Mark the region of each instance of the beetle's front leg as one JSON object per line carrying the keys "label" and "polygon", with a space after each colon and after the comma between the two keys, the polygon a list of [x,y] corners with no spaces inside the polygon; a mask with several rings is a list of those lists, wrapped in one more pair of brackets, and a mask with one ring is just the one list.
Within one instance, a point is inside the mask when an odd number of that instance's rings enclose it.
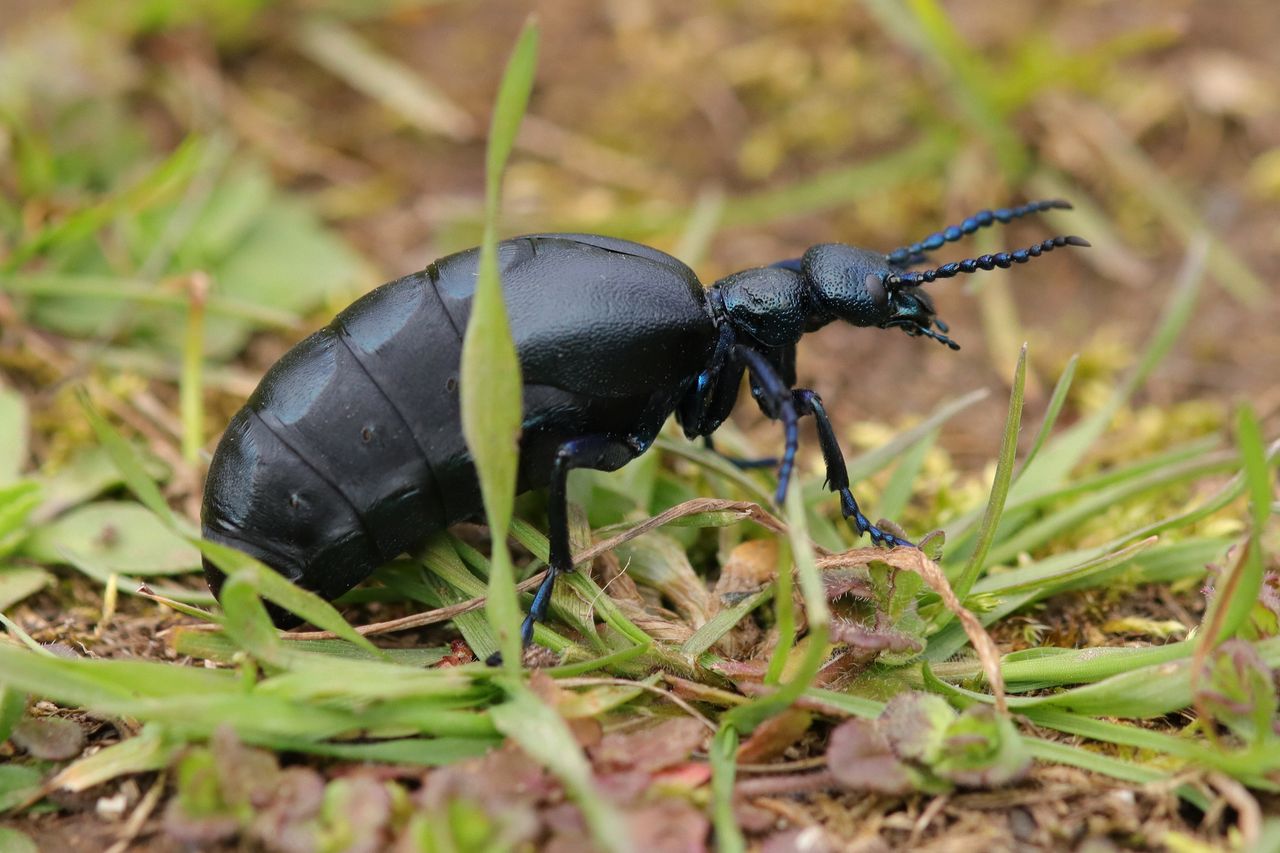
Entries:
{"label": "beetle's front leg", "polygon": [[522,645],[527,646],[531,643],[534,623],[545,621],[556,577],[573,570],[568,521],[567,498],[567,479],[569,471],[575,468],[590,468],[600,470],[615,470],[643,452],[644,447],[603,435],[591,435],[566,441],[559,446],[553,462],[548,494],[548,520],[549,554],[547,574],[537,590],[521,629]]}
{"label": "beetle's front leg", "polygon": [[808,389],[795,389],[793,393],[795,406],[799,414],[812,414],[815,418],[821,450],[824,458],[828,488],[840,495],[842,516],[852,520],[860,534],[868,534],[874,544],[891,546],[914,547],[912,543],[884,531],[872,524],[861,511],[850,489],[847,468],[834,431],[818,393]]}
{"label": "beetle's front leg", "polygon": [[784,452],[779,469],[777,490],[775,496],[776,501],[780,506],[784,503],[798,447],[798,413],[792,392],[775,368],[766,357],[749,347],[735,346],[734,357],[746,364],[750,374],[753,391],[761,408],[769,418],[783,422],[785,442]]}

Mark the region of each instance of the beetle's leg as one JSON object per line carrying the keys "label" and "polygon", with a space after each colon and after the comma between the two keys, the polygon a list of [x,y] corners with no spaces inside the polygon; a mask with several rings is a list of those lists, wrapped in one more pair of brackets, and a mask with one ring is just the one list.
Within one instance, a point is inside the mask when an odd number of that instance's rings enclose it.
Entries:
{"label": "beetle's leg", "polygon": [[735,345],[734,353],[735,358],[745,363],[750,373],[753,391],[763,412],[772,419],[783,421],[785,446],[778,477],[778,485],[775,498],[779,506],[784,503],[798,447],[798,415],[792,393],[775,368],[764,355],[748,347]]}
{"label": "beetle's leg", "polygon": [[707,367],[696,376],[694,386],[681,402],[677,412],[677,417],[684,430],[686,437],[691,439],[698,435],[708,435],[707,423],[719,390],[722,395],[722,375],[730,352],[734,344],[735,336],[731,325],[725,322],[720,325],[717,342]]}
{"label": "beetle's leg", "polygon": [[779,457],[746,458],[738,457],[727,454],[717,449],[710,434],[703,437],[705,447],[723,458],[740,469],[750,469],[772,467],[779,465]]}
{"label": "beetle's leg", "polygon": [[870,522],[861,511],[850,489],[847,468],[834,431],[818,393],[808,389],[795,389],[793,393],[796,410],[800,415],[811,414],[815,417],[820,445],[826,468],[827,486],[840,495],[842,516],[853,521],[860,534],[868,534],[875,545],[914,547],[912,543],[881,530]]}
{"label": "beetle's leg", "polygon": [[[794,385],[796,380],[795,361],[796,348],[794,344],[784,347],[773,348],[766,357],[773,366],[785,386],[790,387]],[[781,460],[777,457],[766,457],[753,459],[736,457],[721,452],[716,449],[711,434],[705,433],[704,440],[706,447],[741,469],[764,468],[778,466]],[[758,399],[762,392],[760,384],[752,380],[752,395]],[[734,378],[735,385],[741,381],[740,375]],[[718,427],[719,423],[713,425]]]}
{"label": "beetle's leg", "polygon": [[643,452],[644,447],[632,442],[625,442],[606,435],[590,435],[566,441],[560,445],[553,462],[548,494],[548,535],[550,544],[547,574],[537,590],[521,629],[522,644],[527,647],[532,639],[534,623],[545,621],[556,578],[560,575],[573,570],[573,565],[569,535],[567,501],[567,479],[569,471],[574,468],[592,468],[602,470],[615,470]]}

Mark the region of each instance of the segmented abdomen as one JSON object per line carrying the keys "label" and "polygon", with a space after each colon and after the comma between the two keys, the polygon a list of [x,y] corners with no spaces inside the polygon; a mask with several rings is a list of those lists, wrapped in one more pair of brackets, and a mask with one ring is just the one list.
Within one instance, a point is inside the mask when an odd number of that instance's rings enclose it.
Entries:
{"label": "segmented abdomen", "polygon": [[[202,515],[205,537],[246,550],[297,583],[331,599],[351,588],[381,563],[419,544],[428,534],[479,509],[479,497],[459,424],[457,379],[461,340],[428,274],[418,273],[380,287],[344,310],[334,321],[296,346],[271,368],[245,407],[233,419],[211,462]],[[216,589],[222,579],[214,569],[208,573]]]}

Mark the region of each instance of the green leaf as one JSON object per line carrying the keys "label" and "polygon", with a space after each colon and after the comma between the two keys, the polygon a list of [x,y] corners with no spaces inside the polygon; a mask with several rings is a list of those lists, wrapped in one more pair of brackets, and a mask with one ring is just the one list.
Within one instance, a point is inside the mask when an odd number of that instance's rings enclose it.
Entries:
{"label": "green leaf", "polygon": [[1227,726],[1253,748],[1274,748],[1277,736],[1272,727],[1278,703],[1272,671],[1248,642],[1238,639],[1229,639],[1214,651],[1197,686],[1197,707],[1204,707],[1216,721]]}
{"label": "green leaf", "polygon": [[15,604],[51,584],[54,578],[48,571],[34,567],[10,567],[0,566],[0,612],[6,612]]}
{"label": "green leaf", "polygon": [[946,730],[941,746],[941,752],[929,765],[937,775],[961,785],[989,787],[1005,784],[1024,775],[1030,765],[1030,757],[1011,719],[988,705],[975,705],[964,711]]}
{"label": "green leaf", "polygon": [[515,494],[519,438],[522,421],[521,371],[503,299],[497,256],[497,223],[502,175],[532,88],[537,59],[538,29],[531,18],[523,29],[504,74],[493,113],[486,162],[486,218],[474,298],[464,339],[461,363],[461,410],[464,436],[475,460],[492,540],[492,562],[487,609],[506,666],[513,675],[520,668],[519,610],[506,538]]}
{"label": "green leaf", "polygon": [[[43,495],[39,508],[32,516],[37,523],[46,521],[73,507],[85,502],[122,483],[122,478],[105,449],[99,446],[89,446],[79,450],[53,474],[39,477]],[[151,468],[155,477],[162,475],[159,462]]]}
{"label": "green leaf", "polygon": [[109,501],[82,506],[39,528],[29,537],[21,550],[27,557],[46,563],[64,563],[67,553],[79,555],[109,571],[140,576],[170,575],[200,568],[200,552],[183,538],[164,525],[150,510],[136,503]]}
{"label": "green leaf", "polygon": [[11,485],[0,487],[0,557],[4,557],[18,548],[28,536],[29,528],[29,519],[41,499],[39,486],[31,481],[20,481]]}
{"label": "green leaf", "polygon": [[503,174],[531,93],[537,68],[539,33],[536,17],[530,16],[525,23],[510,57],[500,85],[491,120],[486,158],[486,217],[495,222]]}
{"label": "green leaf", "polygon": [[40,790],[42,774],[34,768],[12,764],[0,764],[0,814],[29,800]]}
{"label": "green leaf", "polygon": [[0,827],[0,849],[8,853],[39,853],[39,848],[33,840],[26,834],[17,829]]}
{"label": "green leaf", "polygon": [[27,698],[25,693],[0,682],[0,744],[4,743],[10,736],[14,727],[23,716],[27,705]]}

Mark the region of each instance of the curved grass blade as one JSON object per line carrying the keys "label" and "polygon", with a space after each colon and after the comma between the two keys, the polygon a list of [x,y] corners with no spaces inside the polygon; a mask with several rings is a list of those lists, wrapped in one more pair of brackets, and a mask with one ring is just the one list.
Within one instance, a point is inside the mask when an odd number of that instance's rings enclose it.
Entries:
{"label": "curved grass blade", "polygon": [[531,17],[520,34],[502,79],[491,122],[486,161],[486,216],[472,311],[463,342],[461,366],[461,407],[463,432],[476,464],[492,541],[492,561],[487,610],[506,667],[513,674],[518,673],[521,659],[520,616],[512,567],[506,541],[515,496],[519,437],[522,423],[521,370],[504,303],[497,258],[497,226],[502,175],[531,92],[537,60],[538,29]]}
{"label": "curved grass blade", "polygon": [[174,515],[155,482],[146,472],[140,457],[131,445],[97,412],[85,390],[81,388],[77,392],[77,398],[92,428],[127,486],[137,499],[171,529],[186,535],[192,535],[193,529],[189,522]]}
{"label": "curved grass blade", "polygon": [[380,659],[385,659],[385,654],[351,626],[335,607],[316,594],[297,586],[255,559],[235,549],[213,542],[192,537],[191,542],[230,579],[237,576],[252,586],[255,592],[279,606],[303,618],[314,625],[354,644]]}
{"label": "curved grass blade", "polygon": [[774,692],[734,708],[724,715],[721,725],[730,726],[740,732],[749,732],[762,722],[790,706],[808,689],[828,654],[827,644],[829,633],[830,613],[822,580],[818,570],[808,532],[801,489],[791,488],[786,499],[786,516],[791,550],[805,606],[808,625],[807,647],[792,677]]}
{"label": "curved grass blade", "polygon": [[1055,386],[1038,432],[1018,471],[1014,475],[1014,483],[1019,479],[1041,450],[1049,436],[1065,403],[1079,360],[1079,354],[1073,354],[1066,365]]}
{"label": "curved grass blade", "polygon": [[739,739],[737,730],[731,725],[721,725],[713,740],[709,752],[712,774],[711,780],[712,796],[712,816],[716,839],[716,848],[723,853],[741,853],[747,849],[745,839],[736,821],[733,805],[733,793],[736,770],[736,761]]}
{"label": "curved grass blade", "polygon": [[[999,458],[987,507],[978,536],[977,546],[954,585],[956,596],[962,601],[966,598],[985,566],[985,561],[996,534],[1012,479],[1025,392],[1027,346],[1024,342],[1020,352],[1016,368]],[[945,625],[951,618],[950,610],[943,610],[939,618],[939,625]]]}
{"label": "curved grass blade", "polygon": [[565,722],[554,709],[543,702],[521,681],[504,676],[494,679],[506,692],[506,701],[492,708],[490,713],[497,729],[516,743],[533,758],[543,764],[559,778],[582,811],[595,842],[601,850],[622,851],[629,849],[622,829],[627,825],[613,805],[597,791],[590,766]]}

